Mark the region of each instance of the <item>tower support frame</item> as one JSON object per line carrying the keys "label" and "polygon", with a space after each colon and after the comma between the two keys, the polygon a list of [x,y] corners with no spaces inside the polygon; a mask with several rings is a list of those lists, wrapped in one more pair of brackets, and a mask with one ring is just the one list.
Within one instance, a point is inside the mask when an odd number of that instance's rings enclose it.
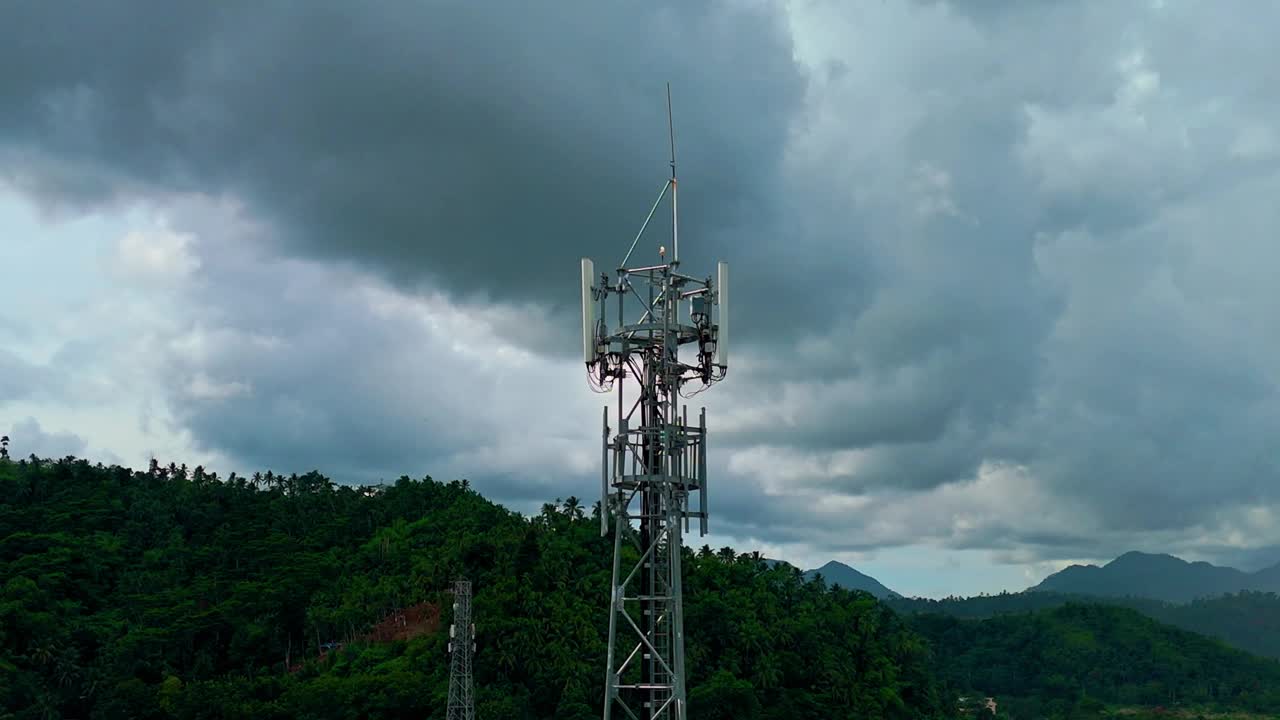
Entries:
{"label": "tower support frame", "polygon": [[448,648],[450,655],[450,680],[446,720],[475,720],[475,708],[472,672],[472,662],[475,650],[475,633],[471,610],[471,583],[466,580],[457,580],[453,586],[453,621],[450,627],[450,637]]}
{"label": "tower support frame", "polygon": [[[686,388],[695,383],[703,389],[724,378],[727,371],[728,329],[728,264],[720,262],[714,280],[680,273],[678,207],[674,133],[668,85],[668,116],[671,144],[671,173],[614,275],[595,276],[593,261],[582,259],[583,351],[589,379],[599,393],[616,389],[615,427],[611,428],[609,407],[604,408],[602,433],[601,534],[608,535],[612,523],[613,547],[603,718],[624,717],[630,720],[687,720],[682,553],[691,520],[697,520],[699,535],[707,533],[707,428],[705,407],[700,410],[696,424],[689,423]],[[670,199],[672,257],[660,246],[658,264],[627,265],[664,199]],[[628,405],[625,389],[633,387],[637,397]],[[616,325],[610,327],[611,301],[616,305]]]}

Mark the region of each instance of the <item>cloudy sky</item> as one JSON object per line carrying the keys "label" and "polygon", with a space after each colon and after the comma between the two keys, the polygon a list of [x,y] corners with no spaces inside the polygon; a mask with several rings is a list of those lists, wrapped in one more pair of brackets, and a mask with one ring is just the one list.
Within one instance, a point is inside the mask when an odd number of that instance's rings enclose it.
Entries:
{"label": "cloudy sky", "polygon": [[1280,4],[1222,1],[825,0],[535,4],[519,2],[115,2],[76,7],[21,0],[0,11],[0,426],[16,455],[76,456],[143,467],[151,456],[229,472],[321,470],[345,483],[409,476],[467,477],[486,494],[524,512],[568,494],[595,499],[599,408],[577,356],[577,258],[591,255],[605,268],[619,260],[666,174],[665,82],[671,81],[680,155],[682,256],[688,269],[731,261],[735,279],[735,367],[705,399],[713,435],[713,545],[731,544],[809,567],[841,558],[907,595],[1018,590],[1070,562],[1105,560],[1133,548],[1256,568],[1279,561],[1280,311],[1280,71],[1272,48]]}

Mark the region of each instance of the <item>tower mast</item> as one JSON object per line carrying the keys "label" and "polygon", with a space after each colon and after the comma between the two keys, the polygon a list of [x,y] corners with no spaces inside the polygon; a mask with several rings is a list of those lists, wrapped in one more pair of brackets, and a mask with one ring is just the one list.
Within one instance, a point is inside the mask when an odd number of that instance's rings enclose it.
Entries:
{"label": "tower mast", "polygon": [[[719,263],[717,277],[697,278],[678,272],[678,210],[676,202],[675,147],[668,85],[668,110],[671,145],[671,173],[613,279],[607,273],[596,277],[591,259],[582,259],[583,348],[589,379],[599,392],[617,391],[616,434],[611,431],[607,406],[602,431],[601,533],[607,535],[612,517],[614,548],[603,718],[610,720],[618,707],[629,720],[686,720],[687,714],[682,571],[683,538],[694,518],[702,535],[707,529],[706,414],[703,407],[695,425],[690,424],[682,390],[692,382],[704,388],[724,377],[727,368],[728,326],[727,263]],[[672,256],[668,262],[665,247],[659,247],[659,263],[629,268],[628,262],[668,190],[672,205]],[[610,300],[616,304],[616,325],[611,327],[607,320]],[[629,407],[623,394],[629,384],[638,395]],[[690,344],[697,349],[685,363],[679,350]],[[688,302],[687,322],[680,310]]]}
{"label": "tower mast", "polygon": [[474,691],[472,677],[472,659],[475,651],[474,630],[471,614],[471,583],[465,579],[454,582],[453,622],[450,627],[450,638],[448,647],[451,659],[449,691],[446,720],[475,720]]}

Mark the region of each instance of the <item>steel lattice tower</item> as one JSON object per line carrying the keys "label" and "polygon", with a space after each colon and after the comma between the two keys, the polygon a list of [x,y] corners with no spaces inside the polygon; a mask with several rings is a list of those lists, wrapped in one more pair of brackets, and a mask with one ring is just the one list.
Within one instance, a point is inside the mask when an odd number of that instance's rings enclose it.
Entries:
{"label": "steel lattice tower", "polygon": [[[595,389],[604,393],[617,386],[616,434],[611,434],[608,406],[603,412],[601,533],[607,536],[612,516],[614,545],[607,663],[603,718],[610,720],[615,706],[633,720],[685,720],[687,715],[681,553],[691,517],[698,519],[700,535],[707,533],[706,414],[703,407],[695,425],[690,424],[682,390],[691,382],[703,388],[725,377],[728,345],[727,264],[719,263],[716,279],[680,274],[674,131],[671,135],[671,173],[613,279],[606,274],[595,277],[592,260],[582,259],[584,361]],[[659,247],[659,264],[627,268],[632,253],[668,192],[672,211],[670,262],[666,260],[666,247]],[[623,396],[628,379],[638,394],[629,409]],[[683,363],[679,350],[694,344],[697,356]],[[616,326],[608,326],[610,299],[616,300]],[[687,303],[687,321],[681,314]]]}
{"label": "steel lattice tower", "polygon": [[448,647],[451,658],[450,680],[447,711],[447,720],[475,720],[475,708],[472,675],[472,659],[475,651],[474,630],[471,613],[471,585],[469,581],[459,580],[454,583],[453,622],[450,627],[450,639]]}

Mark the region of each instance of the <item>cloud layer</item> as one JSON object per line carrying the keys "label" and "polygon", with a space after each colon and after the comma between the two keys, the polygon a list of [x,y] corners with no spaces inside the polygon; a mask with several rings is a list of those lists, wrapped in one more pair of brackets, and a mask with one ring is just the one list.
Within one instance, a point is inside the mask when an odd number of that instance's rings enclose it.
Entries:
{"label": "cloud layer", "polygon": [[[514,3],[482,11],[467,3],[340,5],[107,6],[69,18],[30,3],[0,33],[0,62],[29,71],[0,79],[0,160],[4,182],[60,218],[148,211],[115,239],[102,271],[118,304],[134,298],[128,327],[145,327],[146,363],[110,363],[126,351],[110,332],[62,347],[59,363],[94,356],[107,376],[134,371],[193,449],[251,467],[320,468],[354,479],[422,472],[468,476],[515,503],[593,492],[597,406],[573,360],[576,258],[619,259],[667,171],[664,82],[672,80],[680,158],[682,251],[691,270],[725,257],[734,263],[740,349],[728,381],[708,394],[722,489],[714,500],[720,532],[810,557],[913,545],[990,552],[995,561],[1017,564],[1104,557],[1135,547],[1222,559],[1261,558],[1280,542],[1272,439],[1280,430],[1280,339],[1270,326],[1280,295],[1271,279],[1280,187],[1280,117],[1270,45],[1275,8],[1201,3],[796,3],[651,4],[626,10],[587,2],[555,14]],[[32,395],[60,365],[0,350],[0,404]]]}
{"label": "cloud layer", "polygon": [[[274,228],[268,240],[292,254],[359,263],[407,288],[426,281],[455,293],[555,303],[572,301],[573,268],[563,261],[612,246],[619,259],[668,170],[664,82],[675,79],[682,175],[686,180],[684,224],[692,260],[712,258],[731,245],[754,245],[767,236],[779,185],[778,166],[805,83],[782,14],[767,3],[651,3],[627,8],[582,2],[556,12],[523,3],[479,6],[465,1],[424,4],[393,3],[375,10],[342,3],[226,4],[213,9],[158,3],[98,10],[73,19],[33,2],[6,25],[22,41],[6,48],[8,66],[39,68],[0,87],[0,96],[13,111],[0,123],[14,180],[60,203],[95,203],[158,189],[234,195]],[[145,17],[156,33],[128,27]],[[102,42],[113,29],[129,42]]]}

